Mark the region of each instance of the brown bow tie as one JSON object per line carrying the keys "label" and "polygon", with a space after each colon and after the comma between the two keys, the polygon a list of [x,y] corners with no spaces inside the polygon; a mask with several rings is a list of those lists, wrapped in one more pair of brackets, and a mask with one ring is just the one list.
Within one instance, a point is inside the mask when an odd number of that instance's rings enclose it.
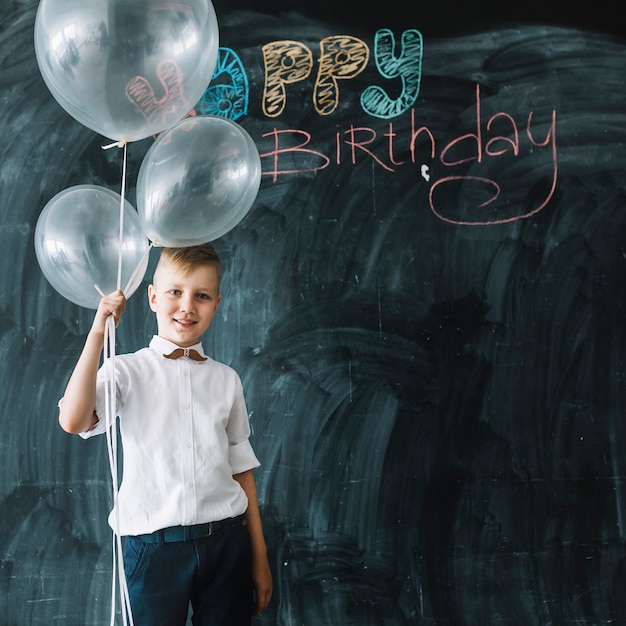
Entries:
{"label": "brown bow tie", "polygon": [[207,360],[207,357],[201,356],[199,352],[194,349],[184,348],[177,348],[169,354],[164,354],[163,357],[170,359],[176,359],[183,356],[186,356],[196,361],[203,361]]}

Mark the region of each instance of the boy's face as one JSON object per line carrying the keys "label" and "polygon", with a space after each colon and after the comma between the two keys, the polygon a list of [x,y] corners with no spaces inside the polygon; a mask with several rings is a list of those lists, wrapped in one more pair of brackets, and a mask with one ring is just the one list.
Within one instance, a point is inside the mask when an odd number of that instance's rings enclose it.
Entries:
{"label": "boy's face", "polygon": [[174,266],[168,263],[160,267],[155,275],[154,283],[148,286],[148,295],[150,307],[156,314],[158,331],[158,335],[182,347],[188,347],[198,342],[203,334],[209,327],[221,299],[217,271],[213,266],[199,266],[186,275]]}

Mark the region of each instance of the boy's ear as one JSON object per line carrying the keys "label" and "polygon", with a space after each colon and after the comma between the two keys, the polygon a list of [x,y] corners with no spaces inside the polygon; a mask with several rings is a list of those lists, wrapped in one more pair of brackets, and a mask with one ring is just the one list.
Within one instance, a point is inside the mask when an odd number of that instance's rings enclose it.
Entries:
{"label": "boy's ear", "polygon": [[153,284],[149,284],[148,287],[148,299],[149,305],[152,311],[156,312],[156,292],[154,288]]}

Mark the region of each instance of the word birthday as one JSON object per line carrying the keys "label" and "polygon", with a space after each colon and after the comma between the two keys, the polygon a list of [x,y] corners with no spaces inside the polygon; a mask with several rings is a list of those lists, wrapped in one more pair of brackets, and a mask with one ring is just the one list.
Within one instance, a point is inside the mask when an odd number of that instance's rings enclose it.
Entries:
{"label": "word birthday", "polygon": [[[427,126],[416,126],[415,108],[410,111],[410,134],[401,138],[394,130],[394,124],[390,121],[388,131],[383,134],[385,142],[377,141],[378,133],[370,127],[353,127],[336,133],[334,152],[330,155],[314,149],[311,144],[312,136],[308,131],[297,129],[274,129],[262,136],[273,140],[274,148],[259,155],[270,164],[262,173],[277,182],[278,176],[323,170],[333,164],[349,163],[353,165],[363,159],[369,160],[376,166],[391,173],[406,165],[419,165],[419,175],[427,182],[431,181],[430,167],[424,163],[424,154],[428,160],[437,160],[445,174],[430,183],[428,198],[431,210],[441,219],[455,224],[480,225],[505,223],[536,214],[548,204],[555,192],[558,172],[556,134],[556,110],[552,110],[547,127],[540,136],[536,136],[532,110],[524,122],[522,135],[513,116],[505,112],[497,112],[484,121],[481,114],[480,85],[476,85],[476,125],[471,131],[449,141],[439,148],[435,137]],[[549,173],[545,196],[536,199],[536,204],[519,212],[502,217],[483,219],[462,220],[445,214],[445,207],[439,207],[438,199],[445,187],[468,188],[475,196],[477,188],[485,199],[478,204],[478,209],[489,209],[490,216],[502,191],[500,181],[484,176],[448,173],[449,169],[471,162],[487,165],[488,160],[508,158],[510,162],[540,151],[535,149],[547,150],[545,158],[540,157],[542,176],[548,164]],[[400,152],[410,155],[408,160],[399,160],[395,155]],[[527,150],[522,151],[524,135],[528,145]],[[493,130],[496,126],[507,134],[498,134]],[[546,128],[546,120],[541,120],[537,125]],[[498,170],[488,165],[485,170],[492,172]],[[384,151],[376,150],[379,145],[384,145]]]}

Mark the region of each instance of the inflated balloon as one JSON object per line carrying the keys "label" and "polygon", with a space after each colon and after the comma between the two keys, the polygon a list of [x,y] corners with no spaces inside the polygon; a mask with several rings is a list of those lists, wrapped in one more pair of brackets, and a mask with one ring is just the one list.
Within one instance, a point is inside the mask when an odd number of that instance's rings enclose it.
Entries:
{"label": "inflated balloon", "polygon": [[201,98],[210,82],[215,68],[219,44],[217,19],[211,0],[177,0],[173,2],[158,0],[41,0],[35,20],[35,51],[40,72],[51,93],[62,107],[79,122],[106,137],[119,141],[134,141],[155,135],[184,118]]}
{"label": "inflated balloon", "polygon": [[225,118],[209,116],[186,118],[163,133],[148,150],[141,164],[137,181],[137,209],[145,233],[155,246],[185,247],[215,240],[234,228],[250,210],[260,187],[261,165],[258,151],[250,136],[240,125]]}
{"label": "inflated balloon", "polygon": [[94,285],[107,295],[118,288],[118,265],[121,257],[121,287],[128,299],[137,289],[146,272],[150,247],[135,209],[128,201],[124,201],[122,234],[120,238],[120,195],[106,188],[90,185],[78,185],[62,191],[53,197],[42,210],[35,228],[34,241],[37,260],[44,275],[53,287],[63,296],[77,305],[97,309],[101,296]]}

